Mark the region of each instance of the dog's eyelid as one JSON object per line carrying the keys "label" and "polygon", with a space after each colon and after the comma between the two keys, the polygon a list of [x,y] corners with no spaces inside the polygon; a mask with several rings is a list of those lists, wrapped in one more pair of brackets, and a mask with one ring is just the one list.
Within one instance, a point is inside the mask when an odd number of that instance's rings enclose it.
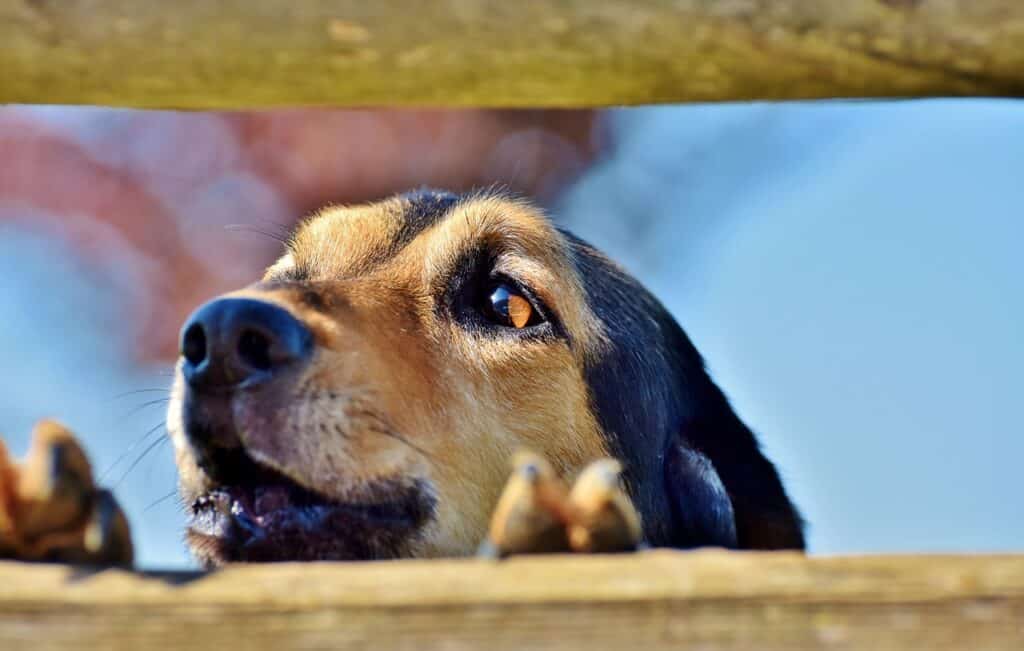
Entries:
{"label": "dog's eyelid", "polygon": [[558,285],[558,274],[545,264],[535,258],[517,253],[508,252],[491,257],[490,276],[507,278],[529,293],[531,297],[550,304],[552,297],[547,289]]}
{"label": "dog's eyelid", "polygon": [[499,255],[492,258],[488,274],[492,281],[506,281],[518,288],[534,303],[547,303],[543,289],[550,281],[544,268],[535,262],[517,256]]}

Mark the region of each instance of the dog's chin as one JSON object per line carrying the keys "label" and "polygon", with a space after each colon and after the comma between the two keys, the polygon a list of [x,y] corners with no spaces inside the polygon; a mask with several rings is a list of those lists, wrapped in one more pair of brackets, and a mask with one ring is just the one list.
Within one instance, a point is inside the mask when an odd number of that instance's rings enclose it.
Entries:
{"label": "dog's chin", "polygon": [[231,562],[265,562],[339,560],[381,560],[411,556],[417,537],[434,511],[434,502],[423,482],[402,480],[383,480],[361,487],[356,493],[360,498],[348,501],[335,500],[308,489],[273,471],[264,469],[249,481],[216,487],[198,496],[188,508],[187,541],[197,559],[206,566],[216,566]]}

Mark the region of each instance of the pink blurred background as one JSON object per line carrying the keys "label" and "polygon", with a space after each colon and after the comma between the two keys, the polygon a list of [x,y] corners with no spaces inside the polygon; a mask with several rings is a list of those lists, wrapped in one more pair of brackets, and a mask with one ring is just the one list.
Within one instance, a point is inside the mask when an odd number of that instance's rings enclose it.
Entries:
{"label": "pink blurred background", "polygon": [[7,162],[0,167],[0,222],[13,221],[67,240],[88,264],[102,267],[111,260],[126,261],[110,271],[129,300],[122,324],[134,344],[135,355],[144,361],[171,360],[176,355],[176,330],[188,312],[207,297],[251,283],[280,250],[279,243],[257,232],[282,234],[300,217],[328,203],[362,202],[423,185],[462,190],[497,184],[546,202],[579,173],[604,145],[598,117],[585,111],[398,111],[291,110],[243,113],[188,113],[30,107],[0,108],[0,151]]}

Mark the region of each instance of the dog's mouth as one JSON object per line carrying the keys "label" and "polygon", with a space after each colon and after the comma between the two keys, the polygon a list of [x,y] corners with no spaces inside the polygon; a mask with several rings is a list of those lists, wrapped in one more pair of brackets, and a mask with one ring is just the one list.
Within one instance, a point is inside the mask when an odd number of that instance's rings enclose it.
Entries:
{"label": "dog's mouth", "polygon": [[186,537],[200,560],[209,566],[238,561],[264,562],[326,560],[370,560],[394,558],[409,555],[409,546],[434,509],[433,499],[423,482],[403,479],[377,480],[360,488],[353,499],[344,501],[336,500],[301,485],[282,474],[256,462],[240,449],[230,452],[232,459],[218,462],[231,464],[230,480],[197,496],[188,509],[189,525]]}

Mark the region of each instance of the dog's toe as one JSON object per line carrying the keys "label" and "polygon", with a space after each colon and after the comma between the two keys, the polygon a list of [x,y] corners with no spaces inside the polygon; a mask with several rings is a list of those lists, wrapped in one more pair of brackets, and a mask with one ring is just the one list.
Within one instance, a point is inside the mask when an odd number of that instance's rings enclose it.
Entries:
{"label": "dog's toe", "polygon": [[70,431],[54,421],[47,420],[39,423],[34,430],[31,445],[19,472],[16,493],[16,518],[21,536],[27,541],[36,541],[53,532],[62,532],[81,527],[92,508],[92,499],[95,491],[90,464],[84,451]]}
{"label": "dog's toe", "polygon": [[568,552],[569,548],[566,529],[568,518],[566,511],[567,489],[546,460],[534,454],[523,452],[516,457],[514,470],[506,485],[493,514],[487,540],[481,546],[478,555],[499,558],[516,554],[534,554]]}
{"label": "dog's toe", "polygon": [[11,460],[4,447],[0,443],[0,556],[22,560],[96,564],[101,565],[131,565],[133,555],[129,527],[123,512],[109,492],[97,489],[87,455],[73,434],[58,422],[46,420],[39,423],[34,430],[29,451],[20,465]]}
{"label": "dog's toe", "polygon": [[621,481],[622,464],[615,459],[602,459],[592,463],[580,473],[569,496],[575,519],[569,529],[569,538],[573,551],[588,553],[604,553],[634,551],[640,546],[642,539],[642,528],[640,518],[630,499],[623,489]]}
{"label": "dog's toe", "polygon": [[17,537],[15,515],[15,493],[17,482],[17,471],[13,461],[10,457],[5,444],[0,439],[0,557],[10,556],[15,553],[17,545]]}

